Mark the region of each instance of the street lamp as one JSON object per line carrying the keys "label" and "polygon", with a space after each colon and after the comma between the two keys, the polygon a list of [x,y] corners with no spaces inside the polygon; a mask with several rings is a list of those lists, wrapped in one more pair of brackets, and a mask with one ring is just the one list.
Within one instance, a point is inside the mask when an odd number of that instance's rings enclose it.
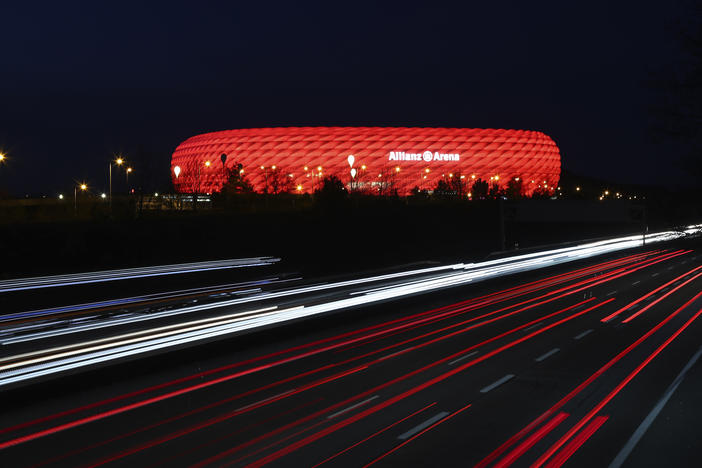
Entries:
{"label": "street lamp", "polygon": [[[197,178],[197,184],[193,200],[193,210],[196,211],[197,205],[197,200],[200,189],[201,179],[201,170],[202,166],[198,165]],[[205,161],[204,166],[208,168],[211,166],[211,162],[208,160],[209,161]]]}
{"label": "street lamp", "polygon": [[76,215],[77,213],[77,191],[79,188],[82,192],[87,190],[87,184],[83,183],[79,185],[74,186],[74,211]]}
{"label": "street lamp", "polygon": [[4,161],[5,157],[6,156],[2,153],[0,153],[0,162]]}
{"label": "street lamp", "polygon": [[129,174],[134,170],[130,167],[129,166],[126,170],[126,181],[128,192],[129,194],[130,192],[130,190],[128,180]]}
{"label": "street lamp", "polygon": [[[109,176],[109,201],[110,211],[112,207],[112,182],[111,171],[113,163],[112,161],[111,163],[110,161],[108,170]],[[124,163],[124,159],[120,157],[118,157],[114,162],[114,164],[120,166]]]}

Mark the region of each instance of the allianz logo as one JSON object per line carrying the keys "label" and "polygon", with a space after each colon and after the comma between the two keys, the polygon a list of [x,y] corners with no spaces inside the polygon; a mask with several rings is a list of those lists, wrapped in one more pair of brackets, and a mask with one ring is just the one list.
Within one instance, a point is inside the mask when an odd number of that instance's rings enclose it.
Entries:
{"label": "allianz logo", "polygon": [[391,151],[389,154],[388,160],[393,161],[422,161],[426,162],[439,161],[459,161],[461,156],[457,153],[444,153],[425,151],[422,153],[411,153],[399,151]]}

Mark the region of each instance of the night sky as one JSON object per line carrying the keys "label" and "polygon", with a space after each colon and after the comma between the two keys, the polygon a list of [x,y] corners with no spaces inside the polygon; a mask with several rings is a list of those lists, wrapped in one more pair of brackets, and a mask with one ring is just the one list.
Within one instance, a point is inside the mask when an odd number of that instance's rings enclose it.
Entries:
{"label": "night sky", "polygon": [[0,170],[0,184],[16,195],[70,192],[73,181],[86,180],[95,191],[106,190],[108,161],[119,152],[130,158],[139,151],[153,162],[145,190],[161,189],[168,179],[170,153],[181,141],[197,133],[243,127],[310,125],[433,126],[531,129],[546,132],[560,147],[565,168],[579,174],[630,183],[671,183],[684,175],[672,161],[674,149],[651,136],[652,110],[661,96],[655,80],[680,71],[684,58],[674,25],[686,16],[686,5],[673,2],[588,2],[407,2],[172,2],[129,5],[124,2],[4,2],[0,8],[0,148],[10,159]]}

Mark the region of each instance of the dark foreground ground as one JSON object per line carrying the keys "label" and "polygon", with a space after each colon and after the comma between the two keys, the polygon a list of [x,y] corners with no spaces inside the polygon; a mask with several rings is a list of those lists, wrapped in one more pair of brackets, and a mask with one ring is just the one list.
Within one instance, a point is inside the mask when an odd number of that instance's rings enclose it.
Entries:
{"label": "dark foreground ground", "polygon": [[[126,216],[110,219],[106,212],[94,217],[72,217],[70,211],[49,221],[29,216],[8,223],[0,218],[0,279],[7,278],[219,259],[259,256],[274,256],[283,258],[279,271],[292,271],[311,276],[353,272],[419,262],[450,262],[480,259],[496,251],[641,232],[642,223],[628,218],[629,209],[608,210],[607,206],[594,205],[604,216],[598,220],[578,219],[578,208],[559,210],[570,219],[543,220],[517,219],[510,207],[494,201],[455,203],[411,203],[405,199],[369,199],[357,205],[350,202],[340,206],[272,207],[258,206],[257,211],[143,212],[140,217]],[[659,223],[650,229],[668,229],[671,223]],[[548,202],[541,210],[550,211]]]}
{"label": "dark foreground ground", "polygon": [[0,465],[7,466],[262,466],[447,466],[490,465],[604,466],[619,458],[625,466],[698,466],[701,434],[696,416],[702,412],[698,396],[702,388],[702,364],[696,360],[702,345],[702,314],[700,241],[685,241],[624,252],[350,311],[289,326],[5,392],[0,423]]}

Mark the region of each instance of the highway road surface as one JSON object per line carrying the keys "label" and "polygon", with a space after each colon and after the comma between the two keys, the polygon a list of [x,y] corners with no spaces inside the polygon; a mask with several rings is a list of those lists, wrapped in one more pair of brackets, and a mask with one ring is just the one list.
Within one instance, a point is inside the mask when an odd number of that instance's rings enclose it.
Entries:
{"label": "highway road surface", "polygon": [[300,279],[271,276],[256,280],[122,296],[116,280],[108,300],[36,308],[17,307],[3,316],[0,363],[0,466],[614,466],[699,466],[702,375],[702,252],[699,238],[692,237],[595,251],[582,249],[472,264],[420,268],[361,278],[309,283]]}

